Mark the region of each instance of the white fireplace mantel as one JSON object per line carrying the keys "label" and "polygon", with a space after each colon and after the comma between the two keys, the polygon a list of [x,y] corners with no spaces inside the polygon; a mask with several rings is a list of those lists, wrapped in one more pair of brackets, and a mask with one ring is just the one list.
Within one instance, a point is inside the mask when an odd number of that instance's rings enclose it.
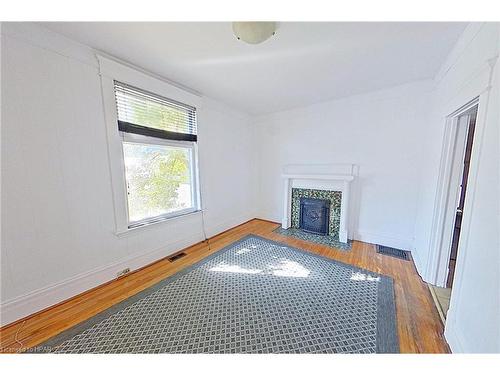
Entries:
{"label": "white fireplace mantel", "polygon": [[353,180],[355,176],[349,175],[339,175],[319,174],[282,174],[282,178],[289,179],[302,179],[325,180],[330,180],[345,181],[349,182]]}
{"label": "white fireplace mantel", "polygon": [[315,189],[320,190],[341,191],[341,207],[339,233],[339,241],[346,243],[349,237],[348,228],[349,198],[350,188],[350,183],[354,180],[354,176],[350,174],[329,174],[325,173],[319,174],[295,173],[284,173],[282,176],[284,183],[284,203],[283,208],[282,226],[285,230],[291,226],[291,204],[292,188]]}

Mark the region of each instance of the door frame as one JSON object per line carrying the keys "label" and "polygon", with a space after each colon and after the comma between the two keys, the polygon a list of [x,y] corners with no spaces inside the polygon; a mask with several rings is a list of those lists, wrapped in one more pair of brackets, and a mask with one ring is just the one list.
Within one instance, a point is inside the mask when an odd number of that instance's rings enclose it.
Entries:
{"label": "door frame", "polygon": [[[447,279],[456,209],[455,200],[460,181],[452,181],[452,173],[457,142],[457,136],[459,132],[458,126],[459,118],[475,106],[478,106],[476,118],[475,140],[472,147],[472,153],[466,197],[469,197],[474,189],[475,174],[478,162],[478,143],[484,127],[485,109],[483,103],[487,102],[487,92],[474,98],[453,112],[446,116],[436,196],[433,219],[430,245],[431,249],[427,270],[429,282],[440,287],[445,287]],[[467,198],[466,200],[460,238],[462,241],[468,232],[468,218],[470,214],[467,209]],[[465,152],[465,142],[461,151]],[[459,245],[459,249],[463,247]]]}

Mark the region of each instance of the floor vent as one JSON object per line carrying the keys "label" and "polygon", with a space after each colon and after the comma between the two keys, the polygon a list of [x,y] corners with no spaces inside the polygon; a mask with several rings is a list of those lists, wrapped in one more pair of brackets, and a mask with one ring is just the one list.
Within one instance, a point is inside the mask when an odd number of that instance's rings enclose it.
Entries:
{"label": "floor vent", "polygon": [[179,252],[181,253],[178,253],[168,258],[169,261],[172,262],[173,262],[187,255],[187,254],[183,252]]}
{"label": "floor vent", "polygon": [[378,253],[391,256],[405,260],[410,260],[410,253],[411,252],[398,249],[380,245],[376,245],[376,249],[377,253]]}

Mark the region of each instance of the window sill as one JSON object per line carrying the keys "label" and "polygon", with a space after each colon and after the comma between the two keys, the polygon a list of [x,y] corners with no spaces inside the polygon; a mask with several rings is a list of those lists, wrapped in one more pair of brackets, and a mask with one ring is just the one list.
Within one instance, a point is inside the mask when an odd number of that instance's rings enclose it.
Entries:
{"label": "window sill", "polygon": [[149,222],[132,227],[129,227],[121,230],[117,230],[114,234],[118,237],[122,237],[148,229],[155,227],[160,224],[194,215],[202,214],[202,209],[197,209],[195,210],[184,213],[174,214],[171,216],[167,216],[154,221]]}

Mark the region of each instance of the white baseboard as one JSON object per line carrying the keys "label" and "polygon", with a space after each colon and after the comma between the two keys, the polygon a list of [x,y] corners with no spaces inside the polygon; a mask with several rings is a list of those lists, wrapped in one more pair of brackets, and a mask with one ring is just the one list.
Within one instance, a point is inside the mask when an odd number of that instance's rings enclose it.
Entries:
{"label": "white baseboard", "polygon": [[414,249],[411,254],[416,268],[417,272],[420,276],[424,282],[429,282],[427,276],[425,272],[426,272],[425,264],[422,262],[421,257],[417,249]]}
{"label": "white baseboard", "polygon": [[244,215],[227,220],[223,222],[218,223],[214,225],[210,225],[206,226],[207,236],[211,237],[224,231],[228,229],[232,228],[255,218],[255,215]]}
{"label": "white baseboard", "polygon": [[154,262],[202,240],[201,236],[198,236],[176,241],[168,245],[144,254],[126,258],[122,260],[72,277],[55,284],[45,287],[39,289],[7,301],[1,304],[1,326],[5,325],[17,320],[54,305],[116,278],[117,273],[123,269],[128,268],[132,271]]}
{"label": "white baseboard", "polygon": [[[348,238],[351,239],[374,244],[378,244],[396,248],[413,252],[414,248],[414,240],[397,236],[386,234],[368,232],[360,231],[349,232]],[[261,212],[258,218],[260,218],[281,223],[281,218],[270,212]]]}
{"label": "white baseboard", "polygon": [[280,223],[282,222],[282,218],[281,215],[276,215],[271,212],[265,211],[260,211],[257,215],[256,217],[263,220],[275,222]]}
{"label": "white baseboard", "polygon": [[446,322],[445,327],[444,335],[447,342],[453,354],[454,353],[467,353],[467,352],[464,346],[463,341],[460,334],[457,329],[450,316],[450,310],[448,313],[448,318]]}
{"label": "white baseboard", "polygon": [[[135,256],[128,257],[120,261],[80,274],[57,283],[39,289],[4,302],[0,306],[1,315],[0,322],[2,326],[47,308],[114,279],[118,272],[129,267],[132,271],[138,269],[203,240],[201,233],[186,238],[175,241],[155,250]],[[390,246],[408,249],[407,243],[403,240],[390,237],[362,234],[358,233],[355,239],[365,242],[378,243]],[[253,218],[253,215],[245,215],[221,222],[207,227],[207,236],[212,236],[238,225]]]}
{"label": "white baseboard", "polygon": [[[62,281],[36,290],[18,297],[3,302],[0,306],[0,325],[2,326],[23,318],[75,296],[114,279],[119,271],[128,268],[133,271],[152,263],[203,240],[202,236],[197,229],[193,236],[175,241],[167,245],[152,251],[138,255],[125,258],[121,261],[88,271]],[[209,236],[224,231],[251,219],[245,216],[236,218],[211,226],[207,231]]]}
{"label": "white baseboard", "polygon": [[359,231],[355,231],[353,235],[353,239],[367,243],[377,244],[395,248],[410,251],[414,250],[414,244],[412,239],[403,238],[396,236],[384,234]]}

